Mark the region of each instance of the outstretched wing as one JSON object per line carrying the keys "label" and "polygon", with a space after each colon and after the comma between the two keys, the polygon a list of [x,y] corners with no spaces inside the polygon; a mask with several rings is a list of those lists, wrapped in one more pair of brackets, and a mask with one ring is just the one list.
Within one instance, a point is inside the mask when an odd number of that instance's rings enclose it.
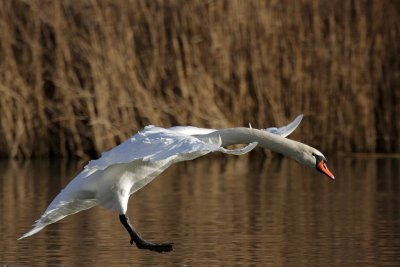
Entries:
{"label": "outstretched wing", "polygon": [[283,137],[287,137],[289,135],[297,128],[301,121],[303,117],[303,114],[300,114],[300,115],[296,117],[294,121],[285,126],[279,127],[281,128],[273,127],[267,128],[266,131],[271,133],[279,135]]}
{"label": "outstretched wing", "polygon": [[[53,201],[43,214],[40,219],[35,222],[32,229],[19,238],[17,239],[19,240],[35,234],[40,231],[46,226],[53,223],[58,221],[69,215],[91,208],[97,205],[96,199],[84,199],[80,200],[80,199],[68,201],[68,202],[64,201],[58,202],[57,198],[62,197],[60,193]],[[57,204],[53,208],[53,203]]]}
{"label": "outstretched wing", "polygon": [[243,154],[249,152],[258,144],[253,142],[244,148],[235,150],[229,150],[221,147],[221,142],[220,138],[200,139],[190,135],[185,129],[191,128],[191,133],[203,130],[202,133],[216,131],[212,129],[206,129],[191,127],[175,127],[168,129],[160,128],[151,125],[144,128],[144,130],[138,133],[118,146],[107,152],[102,153],[102,155],[99,159],[90,161],[85,168],[89,175],[94,171],[99,170],[103,170],[114,164],[119,164],[128,163],[136,160],[149,161],[153,162],[171,159],[178,157],[184,160],[189,160],[208,153],[218,151],[231,154]]}

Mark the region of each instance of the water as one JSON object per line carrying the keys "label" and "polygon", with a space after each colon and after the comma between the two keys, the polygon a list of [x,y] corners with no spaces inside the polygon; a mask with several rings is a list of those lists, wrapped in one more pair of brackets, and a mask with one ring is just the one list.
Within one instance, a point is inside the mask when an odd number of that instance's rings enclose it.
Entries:
{"label": "water", "polygon": [[400,158],[352,158],[346,157],[330,159],[329,166],[337,178],[333,181],[290,160],[284,159],[265,160],[254,154],[249,157],[208,156],[197,160],[172,166],[157,179],[131,197],[128,212],[137,230],[149,241],[175,242],[173,253],[161,254],[137,249],[129,244],[130,239],[115,213],[99,207],[70,216],[27,239],[16,241],[42,213],[53,198],[81,168],[81,164],[60,162],[36,161],[26,163],[0,162],[0,230],[2,234],[0,265],[13,266],[49,265],[60,266],[153,266],[230,266],[234,265],[281,266],[392,266],[400,264]]}

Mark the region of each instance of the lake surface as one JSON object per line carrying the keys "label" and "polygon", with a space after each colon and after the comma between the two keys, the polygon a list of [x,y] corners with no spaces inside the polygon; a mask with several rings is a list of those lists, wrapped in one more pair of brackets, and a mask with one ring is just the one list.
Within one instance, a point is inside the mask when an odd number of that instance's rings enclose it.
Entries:
{"label": "lake surface", "polygon": [[128,209],[128,214],[136,229],[149,241],[174,242],[174,252],[163,254],[141,250],[129,244],[129,236],[119,221],[118,215],[112,211],[99,207],[70,216],[50,226],[33,236],[20,241],[15,240],[29,229],[33,222],[37,220],[57,193],[79,172],[83,164],[54,161],[35,161],[24,163],[0,161],[0,229],[2,236],[0,259],[0,266],[76,266],[220,266],[245,265],[268,266],[391,266],[400,265],[400,160],[396,158],[359,158],[343,157],[331,158],[328,165],[336,177],[335,181],[287,159],[267,159],[258,153],[254,153],[249,156],[208,156],[190,162],[174,165],[147,186],[131,197]]}

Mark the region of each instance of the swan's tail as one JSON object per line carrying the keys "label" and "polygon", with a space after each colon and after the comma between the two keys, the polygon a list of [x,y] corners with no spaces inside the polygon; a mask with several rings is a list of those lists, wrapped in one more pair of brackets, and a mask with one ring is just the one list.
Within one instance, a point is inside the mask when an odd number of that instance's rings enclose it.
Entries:
{"label": "swan's tail", "polygon": [[33,228],[29,231],[17,239],[19,240],[28,237],[37,233],[47,226],[60,220],[69,215],[76,213],[80,211],[85,210],[97,205],[97,201],[94,199],[87,199],[85,200],[75,200],[71,202],[60,202],[56,204],[52,203],[39,220],[36,221]]}

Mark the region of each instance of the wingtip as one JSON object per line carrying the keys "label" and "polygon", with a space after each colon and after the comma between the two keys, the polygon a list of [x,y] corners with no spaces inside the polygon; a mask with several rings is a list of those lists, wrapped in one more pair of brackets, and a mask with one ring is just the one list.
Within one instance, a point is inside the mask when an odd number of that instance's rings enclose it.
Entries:
{"label": "wingtip", "polygon": [[17,239],[18,241],[23,239],[29,236],[31,236],[27,234],[30,232],[24,234],[18,238]]}
{"label": "wingtip", "polygon": [[26,234],[22,235],[21,237],[17,238],[18,241],[27,237]]}
{"label": "wingtip", "polygon": [[39,227],[35,227],[17,239],[18,240],[20,240],[33,235],[37,233],[42,230],[45,226],[37,226]]}
{"label": "wingtip", "polygon": [[304,115],[303,113],[299,114],[295,119],[296,120],[300,120],[301,121],[303,119]]}

